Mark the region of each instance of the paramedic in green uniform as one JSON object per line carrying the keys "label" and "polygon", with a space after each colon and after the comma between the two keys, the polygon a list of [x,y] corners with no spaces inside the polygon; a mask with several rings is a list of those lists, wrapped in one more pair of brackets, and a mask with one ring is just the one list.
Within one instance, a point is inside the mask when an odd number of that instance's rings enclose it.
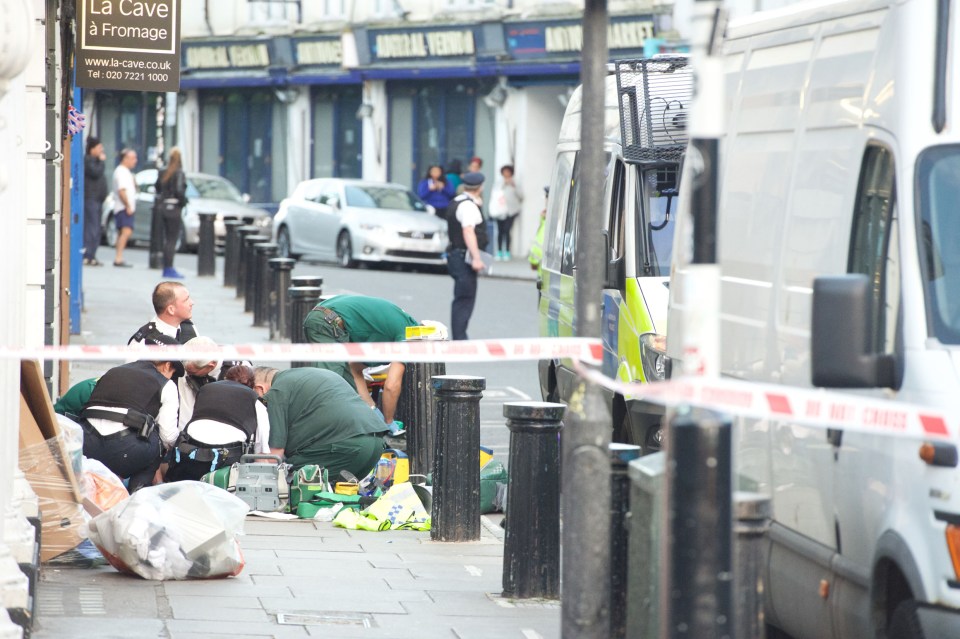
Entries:
{"label": "paramedic in green uniform", "polygon": [[279,455],[292,465],[294,471],[307,464],[317,464],[327,469],[332,480],[340,477],[341,470],[346,470],[358,477],[363,477],[374,468],[384,448],[383,432],[387,429],[379,416],[366,405],[342,377],[331,371],[314,368],[298,368],[283,370],[259,366],[255,371],[253,388],[266,404],[270,427],[268,443],[272,454]]}
{"label": "paramedic in green uniform", "polygon": [[[397,305],[385,299],[360,295],[338,295],[322,301],[304,319],[304,333],[308,343],[368,343],[405,341],[407,326],[419,326],[419,322]],[[402,384],[404,366],[403,362],[391,362],[382,389],[382,414],[389,431],[395,433],[393,422]],[[364,363],[316,362],[315,367],[333,371],[339,374],[350,384],[369,407],[375,408],[376,404],[370,394],[363,376]]]}

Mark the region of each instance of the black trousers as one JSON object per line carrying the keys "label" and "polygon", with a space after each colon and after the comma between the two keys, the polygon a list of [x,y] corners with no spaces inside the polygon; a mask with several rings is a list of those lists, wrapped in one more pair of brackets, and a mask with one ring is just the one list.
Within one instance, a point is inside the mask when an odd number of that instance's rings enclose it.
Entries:
{"label": "black trousers", "polygon": [[159,433],[156,429],[146,440],[134,434],[121,437],[101,436],[97,430],[88,424],[83,424],[84,433],[83,454],[90,458],[99,460],[122,479],[128,479],[128,489],[131,494],[139,488],[152,485],[156,472],[161,464],[162,450]]}
{"label": "black trousers", "polygon": [[84,204],[84,228],[83,232],[84,258],[91,260],[96,259],[96,252],[101,240],[102,231],[101,216],[101,202],[85,199]]}
{"label": "black trousers", "polygon": [[449,273],[454,280],[454,296],[451,308],[451,336],[453,340],[468,340],[467,327],[475,305],[478,274],[473,269],[470,263],[466,261],[467,251],[463,249],[453,249],[448,252],[447,263]]}
{"label": "black trousers", "polygon": [[182,229],[181,207],[175,206],[168,208],[161,203],[160,209],[163,219],[164,234],[163,257],[163,268],[173,268],[173,264],[176,247]]}

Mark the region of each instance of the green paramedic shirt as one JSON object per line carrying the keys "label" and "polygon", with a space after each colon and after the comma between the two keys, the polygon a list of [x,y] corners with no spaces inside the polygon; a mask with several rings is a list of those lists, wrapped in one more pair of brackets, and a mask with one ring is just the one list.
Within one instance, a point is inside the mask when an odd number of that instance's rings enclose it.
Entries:
{"label": "green paramedic shirt", "polygon": [[332,444],[360,435],[381,432],[386,429],[383,422],[345,381],[340,375],[327,370],[305,367],[280,371],[275,376],[270,389],[265,395],[270,425],[269,447],[285,449],[286,460],[296,467]]}
{"label": "green paramedic shirt", "polygon": [[406,326],[417,326],[419,322],[399,307],[391,302],[381,298],[358,295],[339,295],[322,302],[321,306],[331,309],[341,317],[352,342],[360,343],[405,341]]}

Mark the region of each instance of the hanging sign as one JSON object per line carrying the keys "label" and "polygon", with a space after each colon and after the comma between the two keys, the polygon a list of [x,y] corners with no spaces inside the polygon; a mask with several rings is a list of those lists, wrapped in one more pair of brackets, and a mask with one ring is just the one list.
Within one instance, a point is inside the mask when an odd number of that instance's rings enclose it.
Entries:
{"label": "hanging sign", "polygon": [[179,90],[180,61],[180,32],[181,0],[78,0],[77,65],[76,84],[80,87],[160,92],[175,92]]}

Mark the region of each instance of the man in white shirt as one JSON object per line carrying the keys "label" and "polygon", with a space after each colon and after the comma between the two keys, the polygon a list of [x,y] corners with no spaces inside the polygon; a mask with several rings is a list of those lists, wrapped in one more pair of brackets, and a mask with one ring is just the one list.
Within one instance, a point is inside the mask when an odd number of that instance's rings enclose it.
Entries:
{"label": "man in white shirt", "polygon": [[165,281],[159,283],[155,288],[152,295],[152,303],[156,314],[148,323],[141,327],[128,339],[128,344],[135,342],[142,342],[147,338],[162,334],[175,339],[182,345],[198,335],[192,321],[192,310],[194,303],[190,296],[189,290],[180,282]]}
{"label": "man in white shirt", "polygon": [[468,340],[467,327],[475,305],[478,273],[485,268],[481,255],[481,250],[487,243],[486,225],[481,211],[484,176],[477,172],[468,172],[463,177],[463,193],[453,200],[447,209],[448,234],[450,245],[447,258],[448,271],[455,283],[453,300],[451,310],[451,334],[453,340]]}
{"label": "man in white shirt", "polygon": [[[140,487],[152,485],[160,465],[164,450],[174,445],[179,434],[178,423],[179,398],[176,384],[172,379],[184,373],[181,361],[165,361],[157,362],[140,360],[112,368],[100,377],[81,416],[84,438],[83,453],[88,457],[99,460],[120,477],[128,480],[128,488],[131,493]],[[166,336],[161,336],[156,340],[148,340],[149,345],[177,345],[176,341]]]}
{"label": "man in white shirt", "polygon": [[121,151],[120,162],[113,172],[114,218],[118,232],[114,265],[118,267],[128,267],[133,266],[123,261],[123,252],[133,231],[137,189],[132,170],[137,164],[137,152],[131,149],[126,148]]}

